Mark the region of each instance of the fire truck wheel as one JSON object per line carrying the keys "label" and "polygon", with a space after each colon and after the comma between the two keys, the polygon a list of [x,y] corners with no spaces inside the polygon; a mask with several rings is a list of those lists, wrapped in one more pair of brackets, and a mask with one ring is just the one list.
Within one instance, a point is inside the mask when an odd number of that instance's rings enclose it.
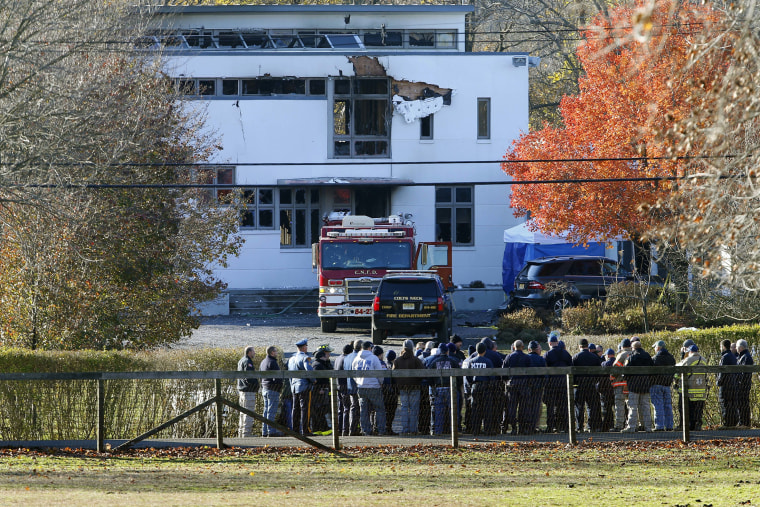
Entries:
{"label": "fire truck wheel", "polygon": [[387,336],[388,332],[387,330],[377,329],[373,324],[371,333],[372,339],[372,343],[376,345],[382,344],[384,340]]}
{"label": "fire truck wheel", "polygon": [[321,331],[324,333],[334,333],[337,328],[337,319],[330,319],[324,318],[320,320],[321,326]]}

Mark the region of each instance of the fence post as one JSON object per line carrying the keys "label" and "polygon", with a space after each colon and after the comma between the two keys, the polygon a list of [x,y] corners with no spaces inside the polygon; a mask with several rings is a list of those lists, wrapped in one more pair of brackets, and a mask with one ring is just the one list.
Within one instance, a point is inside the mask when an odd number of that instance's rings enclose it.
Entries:
{"label": "fence post", "polygon": [[450,378],[450,401],[451,411],[450,409],[451,417],[451,443],[453,448],[458,448],[458,417],[457,417],[459,408],[457,404],[458,397],[456,377],[452,375]]}
{"label": "fence post", "polygon": [[330,394],[331,408],[332,430],[332,434],[333,448],[336,450],[340,450],[340,440],[338,404],[338,380],[335,378],[330,378]]}
{"label": "fence post", "polygon": [[105,400],[104,379],[97,379],[96,395],[97,399],[96,405],[97,415],[96,442],[96,449],[98,453],[104,452],[105,424]]}
{"label": "fence post", "polygon": [[221,401],[221,379],[217,378],[215,381],[215,390],[216,412],[216,432],[217,448],[220,449],[224,448],[225,446],[223,442],[223,419],[222,415],[223,405]]}
{"label": "fence post", "polygon": [[685,443],[690,441],[690,421],[689,406],[686,373],[681,373],[681,395],[682,411],[681,409],[682,417],[682,439]]}
{"label": "fence post", "polygon": [[568,433],[569,443],[572,445],[577,445],[577,439],[575,423],[574,389],[574,379],[572,373],[567,373],[567,391],[568,413]]}

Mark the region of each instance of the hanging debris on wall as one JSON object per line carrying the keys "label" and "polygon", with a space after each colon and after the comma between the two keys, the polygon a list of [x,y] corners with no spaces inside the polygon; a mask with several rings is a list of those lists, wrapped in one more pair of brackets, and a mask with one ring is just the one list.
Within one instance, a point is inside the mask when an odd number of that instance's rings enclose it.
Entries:
{"label": "hanging debris on wall", "polygon": [[[392,100],[395,112],[403,116],[407,124],[411,123],[418,119],[426,117],[438,111],[445,105],[451,105],[452,89],[443,88],[436,85],[423,82],[416,82],[405,80],[398,80],[391,77],[393,96]],[[375,57],[365,56],[348,57],[349,62],[353,65],[356,77],[383,77],[388,75],[386,69]]]}

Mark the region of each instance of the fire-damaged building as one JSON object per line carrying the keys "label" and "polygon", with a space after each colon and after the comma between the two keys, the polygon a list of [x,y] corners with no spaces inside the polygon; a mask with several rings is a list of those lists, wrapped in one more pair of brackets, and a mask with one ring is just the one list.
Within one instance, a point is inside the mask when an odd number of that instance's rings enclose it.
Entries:
{"label": "fire-damaged building", "polygon": [[140,44],[163,51],[168,71],[193,108],[198,106],[206,116],[209,129],[218,135],[222,149],[214,156],[213,183],[242,185],[248,208],[240,223],[240,233],[246,240],[241,255],[216,273],[234,291],[253,289],[315,288],[318,280],[312,268],[312,243],[317,241],[324,216],[335,210],[376,217],[400,214],[414,221],[419,241],[451,241],[453,245],[453,283],[466,286],[476,279],[498,287],[501,279],[504,229],[519,223],[510,210],[508,179],[498,163],[514,139],[528,128],[528,73],[535,60],[525,53],[475,52],[466,51],[466,18],[473,8],[465,5],[245,5],[161,6],[154,15],[156,30]]}

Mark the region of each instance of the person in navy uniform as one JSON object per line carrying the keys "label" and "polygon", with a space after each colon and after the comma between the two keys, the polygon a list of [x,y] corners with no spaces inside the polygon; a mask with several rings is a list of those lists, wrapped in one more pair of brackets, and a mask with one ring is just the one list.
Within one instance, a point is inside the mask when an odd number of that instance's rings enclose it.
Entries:
{"label": "person in navy uniform", "polygon": [[[429,378],[429,388],[431,415],[430,416],[430,435],[440,435],[446,431],[446,425],[448,421],[450,412],[450,386],[448,378],[436,377]],[[428,361],[425,362],[427,368],[436,370],[458,368],[459,364],[455,358],[449,357],[449,351],[447,343],[443,343],[439,347],[437,356],[431,355]]]}
{"label": "person in navy uniform", "polygon": [[[751,428],[751,414],[749,397],[752,383],[752,372],[738,374],[738,387],[737,406],[739,414],[739,425],[747,428]],[[741,339],[736,342],[738,355],[737,365],[747,366],[755,364],[748,348],[748,341]]]}
{"label": "person in navy uniform", "polygon": [[[495,434],[495,429],[487,427],[487,420],[486,416],[490,402],[489,396],[490,392],[488,387],[491,382],[497,380],[497,377],[491,376],[476,376],[472,377],[467,377],[467,382],[470,386],[470,392],[472,400],[472,414],[470,425],[473,436],[478,436],[481,432],[481,428],[485,422],[484,430],[486,435]],[[494,368],[492,361],[485,356],[486,352],[486,345],[482,342],[477,344],[476,349],[476,357],[466,359],[466,367],[479,369]]]}
{"label": "person in navy uniform", "polygon": [[[717,377],[718,393],[718,398],[720,403],[723,422],[723,427],[730,428],[737,426],[739,412],[737,406],[736,399],[739,385],[738,380],[738,374],[734,373],[718,373]],[[721,342],[721,358],[719,364],[721,366],[733,366],[737,365],[737,359],[733,352],[730,351],[731,341],[726,339]]]}
{"label": "person in navy uniform", "polygon": [[[548,378],[544,396],[547,409],[547,432],[565,432],[568,428],[567,387],[566,377],[562,375],[553,375]],[[548,343],[551,349],[545,354],[546,365],[549,367],[567,367],[572,366],[572,357],[564,348],[560,347],[559,332],[553,331],[549,334]]]}
{"label": "person in navy uniform", "polygon": [[[256,393],[259,387],[259,381],[255,378],[238,378],[239,405],[251,411],[255,410]],[[238,362],[238,371],[255,371],[253,360],[256,351],[252,345],[245,348],[244,355]],[[252,436],[253,417],[252,417],[240,411],[238,431],[238,436],[242,438]]]}
{"label": "person in navy uniform", "polygon": [[[311,435],[309,428],[309,407],[311,390],[313,379],[303,378],[290,378],[290,384],[293,398],[292,413],[292,418],[294,430],[299,432],[303,435]],[[308,339],[302,339],[295,344],[299,351],[291,357],[288,362],[288,371],[294,371],[298,370],[307,371],[313,371],[312,363],[312,359],[307,351],[308,345]]]}
{"label": "person in navy uniform", "polygon": [[[507,410],[504,427],[505,431],[508,423],[511,427],[511,435],[524,434],[529,434],[529,425],[531,422],[529,398],[530,393],[529,382],[529,377],[522,375],[516,375],[510,377],[507,381],[508,392],[507,405]],[[523,351],[524,345],[521,340],[516,340],[513,344],[514,351],[503,360],[502,368],[527,368],[532,366],[530,358]]]}
{"label": "person in navy uniform", "polygon": [[[599,395],[596,389],[597,378],[593,375],[584,374],[575,376],[576,385],[574,394],[575,408],[576,427],[579,432],[583,432],[586,412],[588,412],[588,421],[589,431],[595,432],[600,430],[601,426],[601,411]],[[600,367],[599,357],[588,350],[588,342],[585,338],[580,340],[579,346],[580,350],[572,359],[572,366],[589,366]]]}
{"label": "person in navy uniform", "polygon": [[[606,432],[612,430],[615,424],[615,395],[610,376],[604,375],[597,380],[597,390],[599,394],[601,403],[601,413],[602,425],[601,430]],[[616,358],[615,351],[611,348],[607,348],[605,355],[605,359],[600,366],[606,367],[610,367],[614,365]]]}
{"label": "person in navy uniform", "polygon": [[[529,378],[528,386],[529,390],[528,395],[528,415],[529,419],[526,428],[528,434],[532,434],[537,430],[541,411],[541,405],[546,377],[543,373],[542,375],[533,376]],[[529,350],[528,356],[532,367],[546,367],[546,361],[541,355],[541,349],[540,344],[536,341],[531,341],[528,346]]]}

